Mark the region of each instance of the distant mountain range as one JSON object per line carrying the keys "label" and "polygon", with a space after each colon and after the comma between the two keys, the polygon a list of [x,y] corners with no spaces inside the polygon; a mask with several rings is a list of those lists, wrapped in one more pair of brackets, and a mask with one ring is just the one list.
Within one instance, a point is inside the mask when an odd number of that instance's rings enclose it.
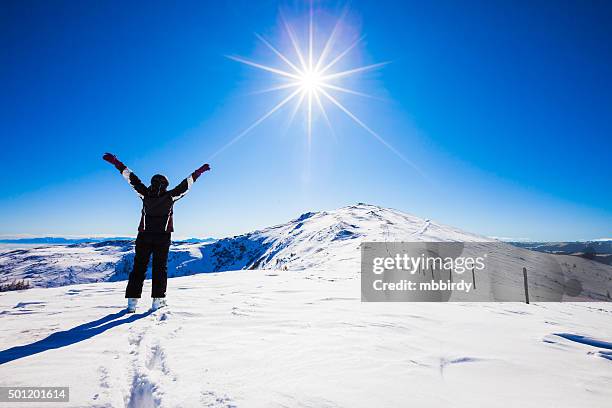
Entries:
{"label": "distant mountain range", "polygon": [[546,253],[577,256],[603,263],[608,265],[612,265],[612,240],[596,240],[592,241],[560,242],[508,242],[518,247]]}
{"label": "distant mountain range", "polygon": [[[34,245],[38,244],[59,245],[65,245],[87,243],[91,243],[111,241],[133,241],[135,237],[96,237],[76,238],[54,237],[32,237],[28,238],[0,239],[0,244],[15,244]],[[182,240],[175,240],[175,242],[197,243],[213,242],[217,240],[213,238],[189,238]]]}

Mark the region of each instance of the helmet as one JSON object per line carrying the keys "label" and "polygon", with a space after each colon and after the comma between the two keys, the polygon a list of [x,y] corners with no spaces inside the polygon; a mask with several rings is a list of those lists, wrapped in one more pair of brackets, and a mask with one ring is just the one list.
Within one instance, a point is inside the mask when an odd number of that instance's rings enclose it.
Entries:
{"label": "helmet", "polygon": [[167,191],[166,190],[169,185],[169,181],[164,175],[160,174],[155,174],[151,179],[151,184],[149,187],[149,192],[154,196],[160,196]]}

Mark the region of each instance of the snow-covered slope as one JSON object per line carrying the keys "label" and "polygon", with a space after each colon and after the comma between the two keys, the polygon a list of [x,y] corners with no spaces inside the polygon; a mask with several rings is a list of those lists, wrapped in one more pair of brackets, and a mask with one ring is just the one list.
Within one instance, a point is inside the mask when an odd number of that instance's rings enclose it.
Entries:
{"label": "snow-covered slope", "polygon": [[[172,245],[168,263],[168,273],[170,277],[191,275],[201,273],[245,269],[305,270],[309,269],[342,271],[348,276],[355,276],[360,270],[360,244],[364,241],[390,242],[441,241],[486,242],[490,239],[395,210],[361,203],[336,210],[306,213],[286,223],[211,243],[177,243]],[[76,283],[126,280],[133,265],[133,243],[129,241],[110,241],[101,243],[43,247],[10,251],[0,254],[0,283],[26,279],[35,287],[50,287]],[[612,267],[577,258],[559,256],[560,263],[577,265],[576,270],[585,271],[580,278],[588,291],[604,299],[612,278]],[[540,270],[550,256],[522,249],[501,242],[496,244],[496,257],[499,264],[512,264],[518,261],[533,270]],[[513,286],[522,287],[520,283],[512,282]]]}
{"label": "snow-covered slope", "polygon": [[[2,277],[26,277],[39,286],[57,286],[75,282],[112,281],[51,288],[37,288],[0,294],[0,386],[70,386],[70,403],[53,406],[84,407],[391,407],[406,406],[429,407],[609,407],[612,396],[612,305],[602,303],[360,303],[360,242],[365,241],[464,241],[487,245],[485,238],[386,208],[360,204],[331,211],[305,214],[285,224],[207,244],[173,244],[169,262],[171,276],[199,274],[171,279],[168,284],[169,309],[150,313],[146,295],[136,315],[124,315],[124,282],[111,282],[126,278],[131,266],[133,244],[128,241],[48,247],[6,252],[0,256]],[[584,274],[585,289],[595,291],[609,285],[612,267],[573,257],[559,255],[560,263],[575,263]],[[501,244],[495,261],[511,265],[519,261],[535,270],[549,255]],[[149,293],[151,283],[147,280],[144,293]],[[232,270],[228,273],[197,273]]]}
{"label": "snow-covered slope", "polygon": [[[359,279],[340,272],[250,270],[183,277],[169,280],[169,309],[148,314],[149,299],[144,299],[136,315],[122,315],[124,282],[98,283],[0,294],[0,386],[70,386],[70,404],[47,403],[59,407],[126,407],[130,408],[169,407],[338,407],[357,408],[434,407],[609,408],[612,400],[612,305],[605,303],[361,303]],[[43,406],[22,403],[18,406]],[[145,293],[151,290],[147,280]]]}
{"label": "snow-covered slope", "polygon": [[108,280],[114,273],[117,265],[126,257],[133,256],[133,244],[128,241],[106,241],[98,243],[63,245],[47,245],[16,249],[8,248],[0,252],[0,283],[5,283],[17,280],[26,280],[33,287],[53,287],[81,283],[88,283]]}

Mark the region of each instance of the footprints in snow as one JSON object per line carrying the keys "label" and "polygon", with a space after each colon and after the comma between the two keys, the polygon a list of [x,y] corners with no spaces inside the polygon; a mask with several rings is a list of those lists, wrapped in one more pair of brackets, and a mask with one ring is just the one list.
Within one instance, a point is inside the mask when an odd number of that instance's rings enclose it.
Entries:
{"label": "footprints in snow", "polygon": [[236,408],[236,406],[228,396],[224,395],[221,396],[211,391],[203,391],[201,394],[201,403],[203,407],[216,408]]}
{"label": "footprints in snow", "polygon": [[164,324],[167,319],[167,312],[163,312],[158,315],[153,314],[155,322],[144,322],[146,327],[137,332],[135,327],[130,328],[130,334],[128,340],[131,349],[130,354],[132,359],[130,363],[130,371],[131,383],[128,393],[125,398],[126,406],[130,408],[151,408],[160,406],[163,393],[164,383],[176,381],[166,362],[166,355],[157,337],[160,333],[150,333]]}
{"label": "footprints in snow", "polygon": [[35,302],[20,302],[16,304],[13,308],[14,309],[21,309],[30,307],[35,308],[43,308],[46,303],[47,302],[39,302],[33,301]]}
{"label": "footprints in snow", "polygon": [[4,310],[0,312],[0,316],[5,315],[17,315],[32,314],[44,308],[47,302],[41,302],[33,301],[31,302],[20,302],[15,305],[12,309],[8,310]]}
{"label": "footprints in snow", "polygon": [[[181,388],[178,384],[179,379],[172,369],[172,359],[164,345],[166,341],[176,338],[183,329],[179,326],[173,328],[168,323],[173,320],[174,313],[163,311],[151,315],[152,321],[143,320],[141,325],[131,326],[128,340],[131,350],[129,354],[130,359],[127,377],[127,387],[124,397],[124,403],[129,408],[148,408],[170,406],[180,406],[175,396]],[[230,397],[208,390],[203,390],[200,394],[199,406],[221,408],[228,408],[235,407]],[[183,312],[177,312],[176,317],[191,317],[198,316],[198,314]]]}
{"label": "footprints in snow", "polygon": [[479,358],[471,357],[458,357],[460,358],[451,359],[441,358],[440,361],[439,367],[440,373],[443,377],[444,374],[444,370],[447,366],[451,365],[476,362],[485,361],[487,360]]}

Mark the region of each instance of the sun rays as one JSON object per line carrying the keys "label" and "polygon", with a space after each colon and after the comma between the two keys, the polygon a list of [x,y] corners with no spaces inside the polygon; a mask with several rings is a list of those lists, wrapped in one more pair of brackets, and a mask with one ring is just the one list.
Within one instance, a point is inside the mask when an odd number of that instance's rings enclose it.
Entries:
{"label": "sun rays", "polygon": [[214,157],[235,143],[276,112],[291,102],[295,102],[294,108],[290,110],[289,125],[298,111],[302,111],[306,119],[306,133],[309,149],[312,140],[313,124],[316,112],[322,117],[329,128],[333,131],[331,120],[326,109],[330,108],[339,110],[398,157],[415,168],[414,164],[376,132],[340,101],[340,93],[345,97],[371,97],[369,95],[341,84],[341,80],[381,68],[389,62],[377,63],[345,69],[338,68],[351,52],[362,43],[362,36],[343,48],[338,39],[345,13],[337,19],[329,34],[324,40],[322,49],[318,51],[315,42],[315,25],[313,11],[311,7],[308,18],[308,32],[305,44],[301,44],[293,27],[283,18],[282,25],[290,44],[290,51],[282,51],[261,35],[256,34],[257,39],[276,56],[277,62],[274,66],[237,56],[227,56],[232,60],[268,73],[278,80],[279,84],[254,93],[286,92],[286,96],[259,118],[237,135],[212,156]]}

